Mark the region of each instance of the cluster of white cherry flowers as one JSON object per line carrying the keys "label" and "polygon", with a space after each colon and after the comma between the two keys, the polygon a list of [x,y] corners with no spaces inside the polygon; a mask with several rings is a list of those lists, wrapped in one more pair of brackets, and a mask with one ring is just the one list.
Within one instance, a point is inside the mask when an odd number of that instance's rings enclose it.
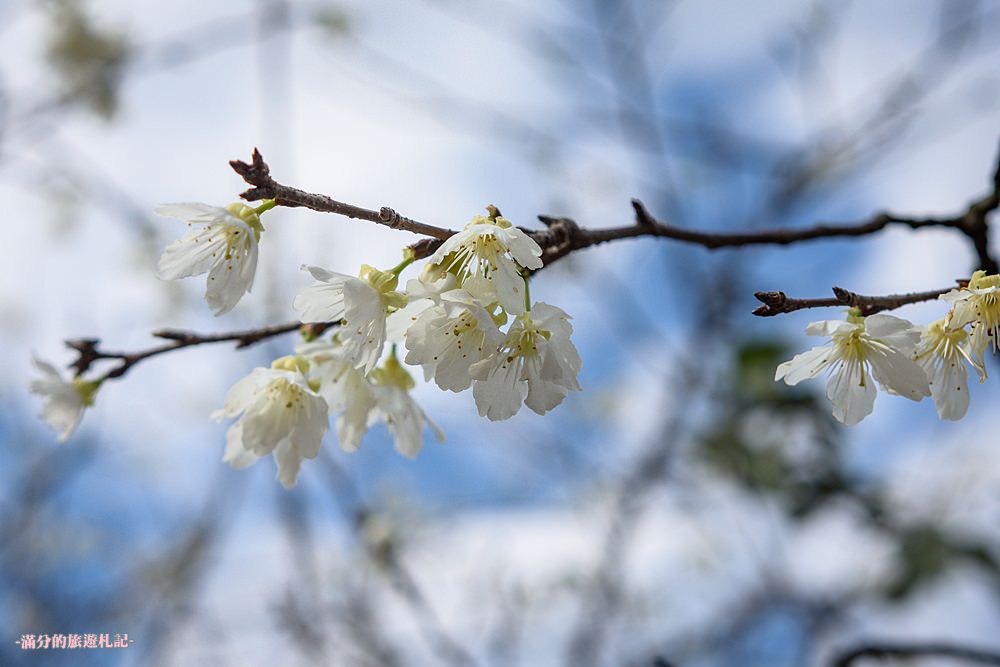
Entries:
{"label": "cluster of white cherry flowers", "polygon": [[[425,427],[443,442],[443,434],[409,394],[416,384],[406,365],[422,368],[424,378],[453,393],[471,389],[480,415],[494,421],[512,418],[523,405],[542,415],[559,405],[570,391],[577,391],[581,359],[571,339],[570,317],[556,306],[529,300],[529,272],[542,266],[540,245],[489,206],[487,216],[476,216],[464,229],[444,241],[418,274],[401,288],[400,274],[416,260],[408,247],[400,264],[384,271],[364,264],[355,277],[314,266],[302,266],[315,281],[296,295],[292,305],[303,323],[331,324],[328,336],[305,340],[266,368],[256,368],[232,387],[222,407],[212,417],[237,420],[228,429],[223,460],[241,469],[273,453],[280,483],[293,487],[303,461],[317,456],[332,419],[341,448],[355,452],[370,426],[384,421],[400,454],[414,458],[423,447]],[[177,279],[207,274],[205,301],[216,316],[228,312],[252,289],[263,228],[260,216],[276,204],[268,199],[255,208],[237,202],[224,209],[200,203],[161,205],[156,213],[185,220],[190,230],[163,252],[158,267],[161,279]],[[103,380],[63,379],[52,365],[34,360],[44,377],[31,383],[31,390],[45,398],[41,416],[66,440],[75,429],[85,409],[92,405]]]}
{"label": "cluster of white cherry flowers", "polygon": [[808,335],[830,337],[829,343],[800,354],[778,366],[774,379],[794,385],[828,371],[827,395],[833,406],[833,417],[847,425],[857,424],[873,411],[878,384],[888,393],[917,401],[932,396],[939,417],[944,420],[958,420],[965,416],[969,405],[968,370],[975,370],[981,383],[986,381],[985,357],[988,349],[997,352],[1000,333],[1000,275],[976,271],[965,286],[950,291],[939,298],[952,306],[945,317],[926,326],[918,326],[906,320],[882,313],[864,316],[856,309],[849,309],[846,321],[823,321],[811,323],[805,330]]}

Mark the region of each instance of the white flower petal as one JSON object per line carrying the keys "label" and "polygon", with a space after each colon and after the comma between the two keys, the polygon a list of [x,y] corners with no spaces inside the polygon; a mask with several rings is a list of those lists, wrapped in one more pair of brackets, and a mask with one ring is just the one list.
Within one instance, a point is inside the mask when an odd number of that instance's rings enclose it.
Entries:
{"label": "white flower petal", "polygon": [[934,373],[928,375],[931,379],[931,390],[938,414],[941,419],[955,421],[962,419],[965,415],[969,407],[968,375],[967,368],[961,359],[939,364]]}
{"label": "white flower petal", "polygon": [[228,464],[237,469],[242,469],[251,465],[257,461],[259,457],[252,452],[246,449],[243,444],[243,426],[242,422],[237,422],[230,427],[227,432],[226,443],[226,447],[224,452],[223,461]]}
{"label": "white flower petal", "polygon": [[430,426],[439,442],[443,442],[445,434],[433,423],[410,395],[408,390],[394,385],[374,385],[372,389],[375,400],[375,408],[369,419],[370,423],[377,420],[384,421],[393,437],[396,451],[408,458],[416,458],[425,443],[423,433],[425,425]]}
{"label": "white flower petal", "polygon": [[257,265],[258,242],[254,230],[245,222],[223,208],[191,203],[159,206],[156,210],[159,214],[185,218],[193,226],[177,241],[167,247],[158,262],[158,274],[161,279],[178,279],[208,273],[206,297],[210,307],[216,315],[229,311],[252,287]]}
{"label": "white flower petal", "polygon": [[177,241],[166,247],[158,262],[158,277],[163,280],[180,279],[202,274],[208,272],[216,262],[218,257],[225,252],[226,243],[224,234],[213,234],[212,228],[191,228]]}
{"label": "white flower petal", "polygon": [[171,203],[158,205],[154,210],[157,215],[200,223],[208,223],[233,216],[224,208],[197,202],[188,202],[184,203]]}
{"label": "white flower petal", "polygon": [[877,391],[874,380],[864,372],[863,365],[855,362],[842,364],[833,374],[828,383],[827,394],[833,406],[833,417],[846,425],[855,425],[872,412]]}
{"label": "white flower petal", "polygon": [[29,384],[29,391],[43,398],[43,404],[39,416],[57,432],[59,442],[65,442],[78,427],[86,406],[80,393],[73,383],[62,378],[58,370],[51,364],[33,355],[33,364],[44,376],[33,380]]}
{"label": "white flower petal", "polygon": [[834,348],[827,346],[818,346],[795,356],[790,360],[782,363],[776,368],[775,381],[784,380],[787,385],[794,386],[804,380],[814,378],[826,369],[839,358]]}
{"label": "white flower petal", "polygon": [[883,342],[897,350],[905,354],[911,353],[920,340],[920,329],[916,327],[909,321],[882,313],[878,313],[865,318],[864,323],[866,331],[871,337]]}
{"label": "white flower petal", "polygon": [[415,322],[420,315],[435,304],[431,299],[418,299],[410,300],[407,306],[390,314],[386,319],[386,337],[389,342],[399,343],[405,340],[406,332]]}
{"label": "white flower petal", "polygon": [[503,308],[513,315],[517,315],[525,312],[524,293],[524,280],[513,261],[504,255],[497,259],[496,271],[489,274],[488,279],[496,290],[499,301]]}
{"label": "white flower petal", "polygon": [[300,372],[271,368],[258,368],[234,385],[227,397],[226,407],[219,413],[226,416],[242,416],[227,432],[227,445],[223,460],[236,467],[245,467],[261,456],[274,452],[279,468],[279,478],[286,487],[293,485],[302,459],[316,457],[328,424],[328,408],[325,400],[312,390]]}
{"label": "white flower petal", "polygon": [[812,336],[819,336],[830,337],[837,333],[845,333],[857,327],[857,325],[843,320],[827,320],[813,322],[807,325],[805,329],[806,334]]}
{"label": "white flower petal", "polygon": [[875,377],[884,387],[901,396],[917,401],[931,395],[927,377],[924,371],[912,361],[911,357],[895,350],[887,351],[874,351],[868,358],[871,364]]}
{"label": "white flower petal", "polygon": [[294,487],[296,483],[303,459],[296,447],[289,440],[283,440],[274,450],[274,455],[278,468],[277,478],[285,489],[290,489]]}
{"label": "white flower petal", "polygon": [[526,386],[520,382],[520,365],[516,363],[507,363],[504,357],[498,355],[491,359],[486,359],[473,365],[470,369],[471,374],[478,380],[473,385],[473,393],[479,414],[493,421],[505,420],[516,414],[522,403],[527,390]]}
{"label": "white flower petal", "polygon": [[350,452],[357,451],[368,428],[370,414],[376,402],[369,391],[356,393],[353,400],[347,401],[343,412],[337,419],[337,433],[342,450]]}
{"label": "white flower petal", "polygon": [[536,241],[515,226],[508,228],[498,228],[497,237],[508,249],[512,257],[522,266],[529,269],[540,269],[543,265],[541,260],[542,250]]}
{"label": "white flower petal", "polygon": [[209,272],[208,276],[205,296],[208,306],[216,316],[229,312],[239,301],[251,289],[256,265],[256,246],[249,256],[236,259],[224,260],[214,265]]}

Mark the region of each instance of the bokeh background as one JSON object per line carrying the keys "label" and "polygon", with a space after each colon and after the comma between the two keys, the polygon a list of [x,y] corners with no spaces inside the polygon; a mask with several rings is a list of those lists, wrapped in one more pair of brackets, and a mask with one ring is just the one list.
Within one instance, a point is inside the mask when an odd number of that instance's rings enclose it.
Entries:
{"label": "bokeh background", "polygon": [[[270,458],[239,472],[220,463],[226,426],[208,419],[234,380],[292,349],[294,335],[244,350],[208,345],[157,357],[104,387],[77,434],[63,446],[37,417],[38,399],[27,393],[32,352],[66,365],[74,359],[62,340],[93,335],[113,350],[146,348],[158,327],[220,332],[292,319],[291,298],[310,281],[297,267],[304,262],[351,274],[361,262],[390,267],[413,236],[362,222],[288,208],[268,213],[255,292],[219,319],[202,302],[203,278],[165,284],[154,276],[156,257],[184,226],[151,213],[157,202],[198,201],[226,205],[245,187],[226,164],[259,146],[278,180],[370,208],[388,204],[407,216],[455,229],[492,202],[517,224],[536,228],[538,213],[570,217],[587,228],[630,224],[634,196],[664,220],[695,229],[735,229],[859,221],[885,209],[909,215],[953,215],[988,191],[1000,139],[1000,5],[990,0],[777,1],[391,0],[385,2],[0,0],[0,200],[4,205],[0,268],[0,665],[449,665],[826,666],[838,652],[865,640],[950,641],[1000,650],[1000,447],[996,435],[996,382],[974,387],[970,414],[961,423],[939,423],[932,405],[880,395],[874,415],[850,430],[833,423],[820,381],[792,390],[772,383],[774,365],[811,345],[804,324],[839,314],[814,310],[763,320],[750,315],[757,289],[823,297],[834,284],[867,294],[933,289],[969,275],[976,258],[965,240],[949,230],[891,230],[867,238],[716,252],[659,240],[621,241],[574,254],[536,276],[532,293],[573,315],[584,389],[543,419],[525,410],[506,423],[480,420],[471,397],[420,386],[416,396],[449,437],[411,461],[398,457],[383,426],[373,429],[357,454],[344,454],[331,436],[292,492],[280,488]],[[127,632],[135,644],[119,651],[23,652],[15,644],[21,633]],[[897,314],[925,323],[944,314],[933,301]]]}

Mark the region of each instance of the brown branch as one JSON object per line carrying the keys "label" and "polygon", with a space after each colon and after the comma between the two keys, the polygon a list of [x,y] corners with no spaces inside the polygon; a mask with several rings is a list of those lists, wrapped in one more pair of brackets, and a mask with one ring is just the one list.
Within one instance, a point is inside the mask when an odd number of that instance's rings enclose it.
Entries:
{"label": "brown branch", "polygon": [[[1000,207],[1000,153],[998,156],[990,193],[974,201],[959,215],[947,217],[910,217],[887,212],[879,213],[867,220],[851,224],[820,223],[806,228],[789,228],[736,232],[717,232],[686,229],[657,220],[638,199],[631,200],[636,219],[633,225],[603,229],[583,229],[569,218],[538,216],[548,229],[540,231],[525,230],[543,249],[542,261],[548,265],[571,252],[607,242],[626,238],[655,237],[695,244],[710,249],[742,247],[757,245],[786,245],[821,239],[868,236],[895,224],[915,229],[938,227],[956,229],[971,241],[977,253],[979,268],[993,274],[1000,270],[989,252],[987,216]],[[325,195],[310,193],[277,183],[270,175],[269,167],[258,150],[254,149],[251,163],[234,160],[229,164],[252,187],[240,195],[246,200],[275,199],[279,205],[307,208],[366,220],[430,237],[412,246],[418,259],[432,254],[442,241],[454,234],[453,230],[416,221],[402,216],[389,207],[382,207],[378,212],[335,200]]]}
{"label": "brown branch", "polygon": [[[1000,269],[989,252],[987,216],[1000,207],[1000,153],[999,151],[993,176],[991,192],[973,202],[959,215],[948,217],[911,217],[885,212],[879,213],[867,220],[851,224],[820,223],[806,228],[787,228],[741,232],[708,232],[681,228],[656,219],[638,199],[631,200],[636,215],[634,225],[606,229],[590,230],[575,228],[570,231],[568,242],[554,251],[549,247],[545,249],[551,261],[575,250],[614,240],[650,236],[691,243],[710,249],[741,247],[756,245],[787,245],[813,240],[846,237],[859,237],[876,233],[893,224],[916,229],[931,227],[952,228],[962,233],[972,242],[977,254],[979,267],[989,273],[997,273]],[[551,221],[564,219],[547,218]]]}
{"label": "brown branch", "polygon": [[310,193],[296,188],[283,185],[275,181],[270,175],[269,167],[255,147],[250,164],[237,160],[231,160],[230,165],[248,184],[254,186],[241,194],[242,198],[252,202],[264,199],[274,199],[279,205],[289,207],[304,207],[317,211],[337,214],[352,218],[365,220],[441,240],[449,238],[455,231],[416,221],[398,214],[394,209],[384,206],[376,211],[338,201],[326,195]]}
{"label": "brown branch", "polygon": [[912,644],[896,643],[870,643],[850,649],[841,653],[830,663],[830,667],[848,667],[866,658],[880,660],[884,659],[949,658],[984,665],[1000,665],[1000,653],[977,649],[946,643],[916,643]]}
{"label": "brown branch", "polygon": [[[882,311],[895,309],[909,304],[937,299],[941,295],[951,291],[955,287],[950,287],[927,291],[885,296],[868,296],[855,293],[840,287],[832,287],[834,297],[822,298],[800,299],[789,297],[783,292],[757,292],[753,295],[764,304],[752,311],[754,315],[768,317],[804,309],[841,306],[858,308],[862,315],[870,315]],[[958,286],[964,286],[965,281],[956,281]]]}
{"label": "brown branch", "polygon": [[149,358],[180,349],[199,345],[226,342],[235,343],[236,349],[242,349],[273,337],[299,330],[314,337],[321,335],[336,323],[305,324],[297,321],[289,323],[263,327],[255,329],[229,332],[218,334],[199,334],[194,332],[166,329],[153,332],[152,336],[170,341],[162,345],[135,352],[110,352],[99,349],[100,339],[83,339],[67,340],[66,345],[78,353],[78,358],[70,366],[78,376],[89,370],[94,363],[100,360],[116,360],[120,362],[97,379],[102,380],[118,378],[124,375],[135,365]]}
{"label": "brown branch", "polygon": [[[1000,160],[998,156],[991,193],[975,201],[958,217],[916,218],[881,213],[869,220],[851,225],[818,224],[808,228],[763,230],[748,232],[708,232],[684,229],[660,221],[653,217],[639,200],[632,200],[636,222],[631,226],[594,230],[584,229],[568,218],[538,216],[547,229],[539,231],[526,230],[542,247],[544,267],[574,251],[614,240],[647,236],[664,238],[696,244],[709,249],[767,244],[784,245],[823,238],[856,237],[872,234],[894,224],[917,229],[934,226],[957,229],[972,241],[978,255],[980,268],[992,273],[999,271],[989,252],[987,217],[1000,206]],[[429,256],[456,231],[409,219],[388,206],[375,211],[277,183],[270,175],[270,168],[255,148],[250,163],[232,159],[230,166],[252,187],[240,195],[247,200],[273,199],[282,206],[307,208],[365,220],[429,237],[410,245],[418,259]],[[300,329],[319,335],[332,324],[306,325],[293,322],[256,329],[212,335],[170,330],[154,332],[154,336],[168,340],[165,344],[136,352],[107,352],[99,349],[99,339],[78,339],[65,342],[79,354],[71,366],[81,376],[98,360],[118,360],[118,364],[101,376],[101,380],[121,377],[140,361],[175,350],[208,343],[234,342],[237,348],[247,347],[265,339]],[[866,315],[936,298],[951,288],[902,295],[866,296],[835,287],[833,298],[793,299],[781,292],[759,292],[754,295],[764,304],[753,311],[757,316],[771,316],[807,308],[844,306],[857,307]]]}

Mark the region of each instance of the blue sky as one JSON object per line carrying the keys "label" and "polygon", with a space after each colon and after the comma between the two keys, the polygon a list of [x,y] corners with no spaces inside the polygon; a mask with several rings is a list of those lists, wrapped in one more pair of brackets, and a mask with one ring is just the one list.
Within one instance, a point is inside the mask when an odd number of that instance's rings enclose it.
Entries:
{"label": "blue sky", "polygon": [[[94,334],[116,349],[148,346],[150,331],[166,326],[205,331],[235,329],[293,317],[289,300],[309,281],[297,268],[305,262],[350,274],[361,262],[390,267],[410,235],[297,209],[270,213],[256,289],[230,315],[213,319],[201,300],[201,280],[161,283],[152,272],[158,250],[181,233],[182,224],[150,215],[140,224],[117,213],[108,185],[146,212],[166,201],[203,201],[225,205],[244,187],[226,164],[259,145],[278,179],[363,206],[391,205],[405,215],[455,228],[493,202],[514,222],[532,227],[539,212],[571,216],[587,227],[630,224],[630,197],[641,197],[658,216],[667,214],[647,156],[623,149],[619,135],[594,126],[564,89],[601,63],[584,41],[594,38],[562,2],[476,6],[495,15],[496,34],[458,19],[462,12],[396,1],[344,4],[356,36],[333,38],[310,27],[222,51],[176,67],[138,72],[125,78],[119,116],[109,124],[81,112],[23,121],[48,72],[39,64],[46,24],[28,3],[12,3],[0,50],[0,78],[13,93],[10,116],[25,123],[6,132],[0,162],[0,192],[8,205],[7,242],[0,247],[0,330],[6,415],[0,423],[11,448],[22,436],[55,457],[54,437],[33,418],[38,403],[26,394],[32,350],[63,364],[72,360],[61,339]],[[673,270],[687,260],[702,270],[725,273],[736,256],[642,240],[601,246],[540,274],[531,292],[573,314],[584,389],[545,419],[526,412],[496,425],[477,418],[472,398],[421,386],[416,396],[449,436],[446,445],[428,444],[415,462],[394,455],[385,429],[374,428],[357,455],[326,445],[368,498],[422,508],[416,514],[468,523],[470,533],[516,534],[517,520],[527,525],[522,561],[545,557],[553,530],[569,545],[585,530],[589,492],[639,448],[654,410],[685,398],[659,374],[687,352],[685,277]],[[158,535],[200,510],[216,479],[243,488],[216,565],[205,585],[206,605],[228,620],[237,564],[254,556],[262,574],[248,586],[263,599],[295,576],[285,554],[272,460],[237,473],[220,464],[225,426],[207,419],[237,378],[291,349],[291,338],[244,351],[209,346],[160,357],[105,388],[64,455],[93,442],[95,460],[60,500],[60,512],[126,548],[155,551]],[[901,1],[853,6],[823,65],[823,84],[802,93],[773,56],[788,23],[803,20],[799,2],[729,2],[681,2],[666,27],[651,38],[650,61],[657,64],[656,104],[685,121],[710,120],[778,146],[794,144],[821,127],[835,127],[885,80],[914,61],[931,32],[933,13]],[[883,208],[915,215],[953,213],[984,192],[997,149],[995,52],[973,60],[933,93],[895,151],[773,224],[860,220]],[[742,253],[739,335],[782,339],[799,348],[813,344],[801,332],[808,321],[837,314],[798,313],[765,321],[751,318],[752,291],[782,289],[797,296],[824,296],[834,283],[866,294],[930,289],[967,275],[973,258],[962,241],[944,231],[893,231],[871,238]],[[995,391],[975,387],[973,409],[961,427],[937,422],[932,405],[882,396],[872,417],[851,432],[848,443],[860,470],[876,475],[954,441],[977,443]],[[689,168],[698,146],[679,123],[666,139],[686,225],[710,229],[742,226],[757,200],[764,166],[752,161],[718,173]],[[91,3],[96,16],[127,29],[140,46],[188,35],[217,18],[252,36],[255,25],[243,2],[134,4],[107,0]],[[501,28],[526,24],[560,32],[578,58],[563,69],[542,67]],[[659,530],[695,531],[669,509],[643,537],[650,552],[685,560]],[[551,152],[510,140],[503,118],[526,119],[531,128],[562,140]],[[312,504],[328,502],[320,465],[307,461],[295,497]],[[92,177],[89,194],[57,202],[59,163]],[[336,512],[316,538],[347,554],[350,540]],[[614,92],[599,74],[582,106],[607,111]],[[247,592],[247,608],[233,614],[247,623],[267,623],[267,606]],[[917,320],[941,317],[941,306],[926,303],[899,313]],[[430,576],[445,588],[467,568]],[[440,541],[464,554],[460,536],[448,532]],[[59,576],[90,580],[92,573],[71,569]],[[453,600],[444,616],[461,619],[461,606]],[[100,549],[79,567],[95,569]]]}

